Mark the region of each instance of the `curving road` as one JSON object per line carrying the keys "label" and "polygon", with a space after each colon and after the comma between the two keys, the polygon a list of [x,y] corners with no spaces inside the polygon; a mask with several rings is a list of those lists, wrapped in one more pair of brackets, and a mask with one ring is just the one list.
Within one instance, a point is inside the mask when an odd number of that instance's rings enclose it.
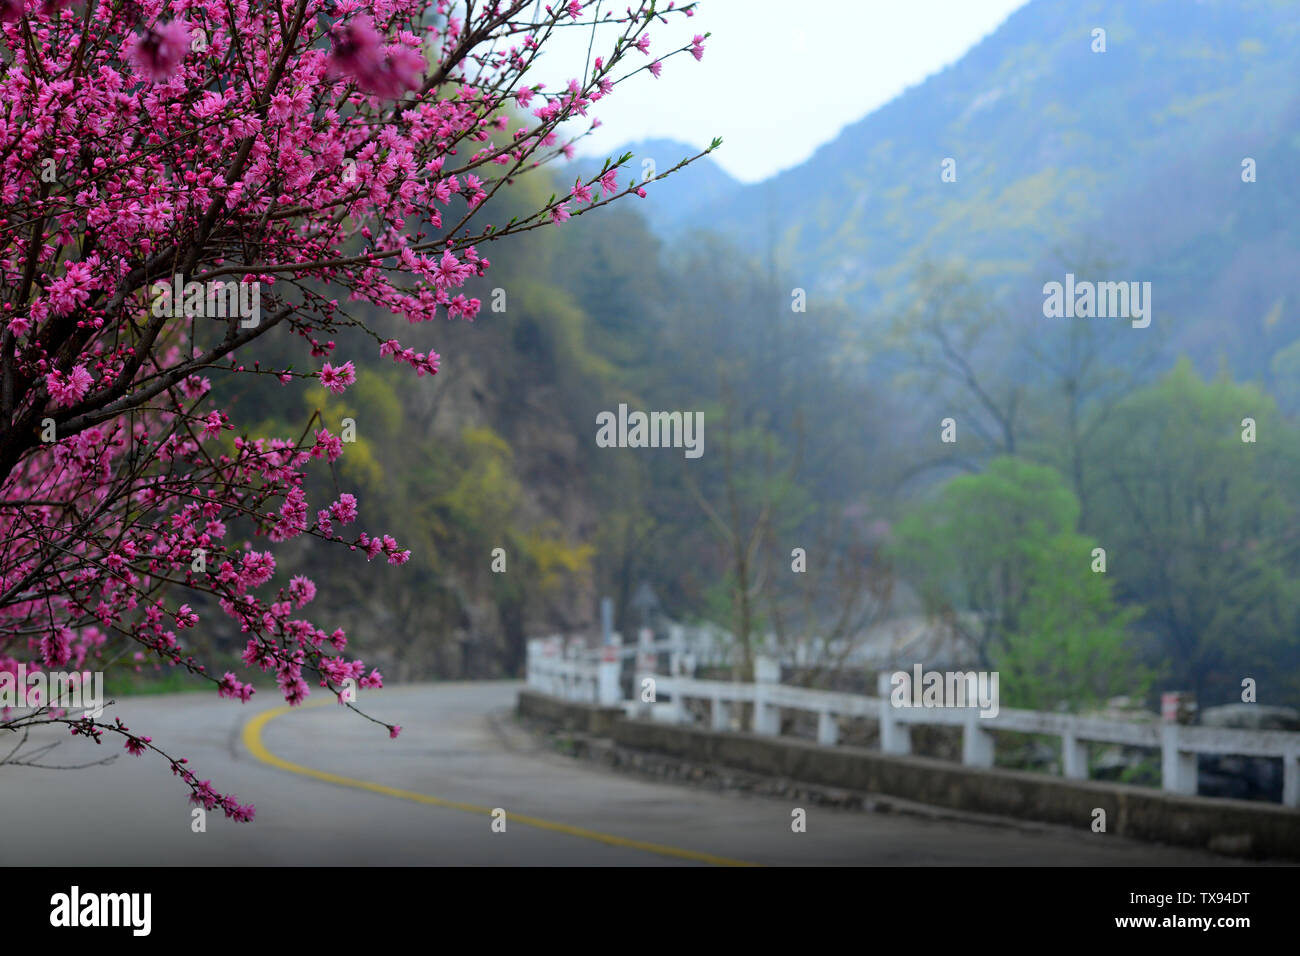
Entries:
{"label": "curving road", "polygon": [[[1233,862],[1210,854],[1141,844],[1084,830],[908,815],[864,813],[809,807],[806,833],[791,833],[791,804],[771,798],[724,794],[636,778],[539,750],[506,716],[521,685],[513,682],[405,686],[361,694],[364,710],[404,728],[400,739],[330,703],[290,710],[268,704],[241,705],[200,694],[129,698],[107,711],[176,756],[187,756],[200,776],[258,808],[255,822],[238,825],[210,812],[205,833],[193,833],[185,789],[156,755],[136,758],[124,753],[111,764],[73,771],[0,766],[0,805],[5,810],[0,865],[702,865],[736,863],[807,865],[1009,864],[1014,865],[1213,865]],[[69,738],[44,759],[73,764],[120,750],[116,741],[98,747]],[[491,810],[505,810],[505,832],[493,832]]]}

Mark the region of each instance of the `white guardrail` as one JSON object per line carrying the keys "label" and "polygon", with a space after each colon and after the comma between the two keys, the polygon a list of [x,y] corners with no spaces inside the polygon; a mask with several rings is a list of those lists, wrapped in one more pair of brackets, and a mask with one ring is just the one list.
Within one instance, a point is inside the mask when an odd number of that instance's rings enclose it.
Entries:
{"label": "white guardrail", "polygon": [[[694,721],[684,704],[687,700],[709,701],[712,730],[730,730],[733,710],[737,704],[752,704],[754,733],[779,735],[781,709],[817,714],[817,742],[831,747],[839,741],[838,718],[863,718],[878,721],[881,750],[902,756],[911,753],[910,727],[916,725],[962,727],[962,764],[990,768],[994,761],[993,730],[1060,737],[1063,771],[1068,779],[1088,779],[1088,741],[1161,750],[1161,787],[1167,792],[1196,795],[1198,753],[1271,758],[1283,760],[1283,805],[1300,808],[1300,733],[1203,727],[1164,722],[1126,721],[1003,708],[994,715],[982,716],[979,707],[899,707],[890,702],[890,672],[879,673],[877,697],[795,687],[779,684],[780,662],[766,657],[755,658],[755,684],[702,680],[687,676],[698,665],[725,664],[729,658],[726,647],[700,646],[677,627],[669,640],[626,647],[617,644],[592,650],[580,639],[533,639],[528,642],[527,683],[530,688],[562,699],[624,709],[630,715],[677,723]],[[636,655],[633,694],[639,696],[645,680],[653,680],[654,703],[624,699],[620,683],[624,658]],[[658,673],[657,658],[664,652],[670,656],[669,673]]]}

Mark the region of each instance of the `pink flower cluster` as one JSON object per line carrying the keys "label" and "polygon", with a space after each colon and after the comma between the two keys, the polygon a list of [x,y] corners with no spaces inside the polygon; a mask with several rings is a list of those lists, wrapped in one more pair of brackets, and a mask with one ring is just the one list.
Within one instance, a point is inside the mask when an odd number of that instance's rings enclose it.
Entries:
{"label": "pink flower cluster", "polygon": [[126,42],[127,58],[139,72],[154,82],[167,81],[175,74],[180,63],[189,51],[191,30],[189,24],[181,18],[147,28],[143,34],[134,35]]}
{"label": "pink flower cluster", "polygon": [[[307,537],[401,566],[411,555],[391,534],[340,534],[360,517],[354,494],[311,502],[308,469],[338,460],[345,443],[316,420],[305,424],[302,439],[250,436],[228,410],[213,407],[211,375],[271,375],[285,384],[310,377],[336,395],[356,383],[357,367],[333,354],[339,330],[364,323],[348,305],[418,323],[441,317],[474,320],[482,306],[466,289],[491,267],[480,247],[620,197],[615,168],[506,224],[488,222],[494,196],[551,157],[573,154],[559,129],[611,93],[629,51],[649,52],[647,25],[683,12],[639,2],[624,15],[600,15],[626,39],[595,59],[596,71],[555,91],[522,82],[554,27],[600,9],[590,0],[571,0],[532,23],[532,4],[488,3],[466,8],[449,0],[305,0],[299,6],[217,0],[72,5],[76,0],[0,0],[0,422],[0,670],[125,659],[137,668],[182,668],[226,698],[249,701],[254,688],[231,673],[211,675],[182,639],[223,616],[245,637],[244,664],[272,676],[290,704],[307,699],[310,681],[382,686],[380,674],[342,656],[348,637],[300,616],[319,597],[316,582],[278,566],[274,546]],[[276,330],[300,340],[321,365],[315,376],[259,363],[258,339]],[[254,812],[174,760],[172,766],[200,804],[246,821]],[[440,357],[369,328],[383,355],[423,376],[437,374]],[[202,285],[198,315],[171,308],[172,281]],[[228,283],[233,303],[257,295],[258,317],[209,312]],[[158,749],[150,738],[110,726],[133,755]],[[106,726],[83,720],[72,732],[98,741]],[[703,36],[675,52],[700,57]]]}
{"label": "pink flower cluster", "polygon": [[385,44],[368,14],[355,13],[349,20],[334,29],[330,65],[332,75],[353,78],[360,89],[375,96],[391,98],[421,86],[426,62],[418,50],[400,43]]}

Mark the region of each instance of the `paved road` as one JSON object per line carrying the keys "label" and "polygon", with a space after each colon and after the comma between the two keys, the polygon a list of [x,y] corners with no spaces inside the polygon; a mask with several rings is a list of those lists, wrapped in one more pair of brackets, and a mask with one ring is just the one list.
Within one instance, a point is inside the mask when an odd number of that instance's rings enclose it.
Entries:
{"label": "paved road", "polygon": [[[390,741],[383,729],[330,704],[276,714],[273,703],[242,705],[197,694],[129,698],[109,711],[174,755],[187,756],[201,777],[257,806],[256,821],[240,825],[209,813],[206,833],[193,833],[186,792],[159,757],[123,755],[110,764],[71,772],[0,765],[0,864],[77,865],[214,865],[241,864],[359,865],[699,865],[729,861],[775,864],[1215,865],[1231,862],[1205,853],[1141,844],[1084,830],[1006,825],[808,807],[807,833],[792,833],[790,803],[769,798],[724,794],[635,778],[519,744],[522,734],[502,734],[497,727],[521,685],[501,682],[407,686],[362,694],[361,704],[377,717],[404,725],[400,739]],[[70,738],[46,759],[67,763],[82,762],[96,747]],[[492,808],[505,810],[505,833],[492,832]]]}

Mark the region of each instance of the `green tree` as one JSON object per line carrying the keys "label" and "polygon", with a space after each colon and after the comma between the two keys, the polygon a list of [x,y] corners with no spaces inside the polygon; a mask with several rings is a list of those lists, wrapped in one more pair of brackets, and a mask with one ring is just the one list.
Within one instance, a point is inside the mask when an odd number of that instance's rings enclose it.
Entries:
{"label": "green tree", "polygon": [[1014,628],[992,652],[992,665],[999,673],[1003,702],[1009,706],[1040,710],[1083,709],[1121,693],[1138,697],[1145,696],[1152,679],[1151,671],[1137,665],[1128,629],[1140,615],[1140,609],[1116,607],[1108,576],[1092,570],[1091,539],[1067,531],[1046,541],[1027,572],[1030,581]]}
{"label": "green tree", "polygon": [[1130,396],[1114,410],[1098,434],[1091,457],[1099,466],[1093,528],[1106,546],[1121,594],[1148,608],[1144,620],[1177,679],[1203,699],[1236,699],[1242,677],[1271,678],[1275,693],[1287,679],[1293,696],[1300,620],[1300,516],[1297,490],[1299,435],[1280,418],[1272,399],[1255,386],[1234,384],[1224,376],[1205,382],[1185,359],[1160,381]]}
{"label": "green tree", "polygon": [[1056,470],[1011,457],[998,457],[979,475],[961,475],[946,482],[935,500],[918,505],[898,523],[890,551],[900,571],[915,585],[931,613],[941,616],[967,640],[981,666],[1000,671],[1001,689],[1008,704],[1037,707],[1078,706],[1120,693],[1144,689],[1134,676],[1126,629],[1133,613],[1116,607],[1105,575],[1092,571],[1095,542],[1078,532],[1079,503]]}

